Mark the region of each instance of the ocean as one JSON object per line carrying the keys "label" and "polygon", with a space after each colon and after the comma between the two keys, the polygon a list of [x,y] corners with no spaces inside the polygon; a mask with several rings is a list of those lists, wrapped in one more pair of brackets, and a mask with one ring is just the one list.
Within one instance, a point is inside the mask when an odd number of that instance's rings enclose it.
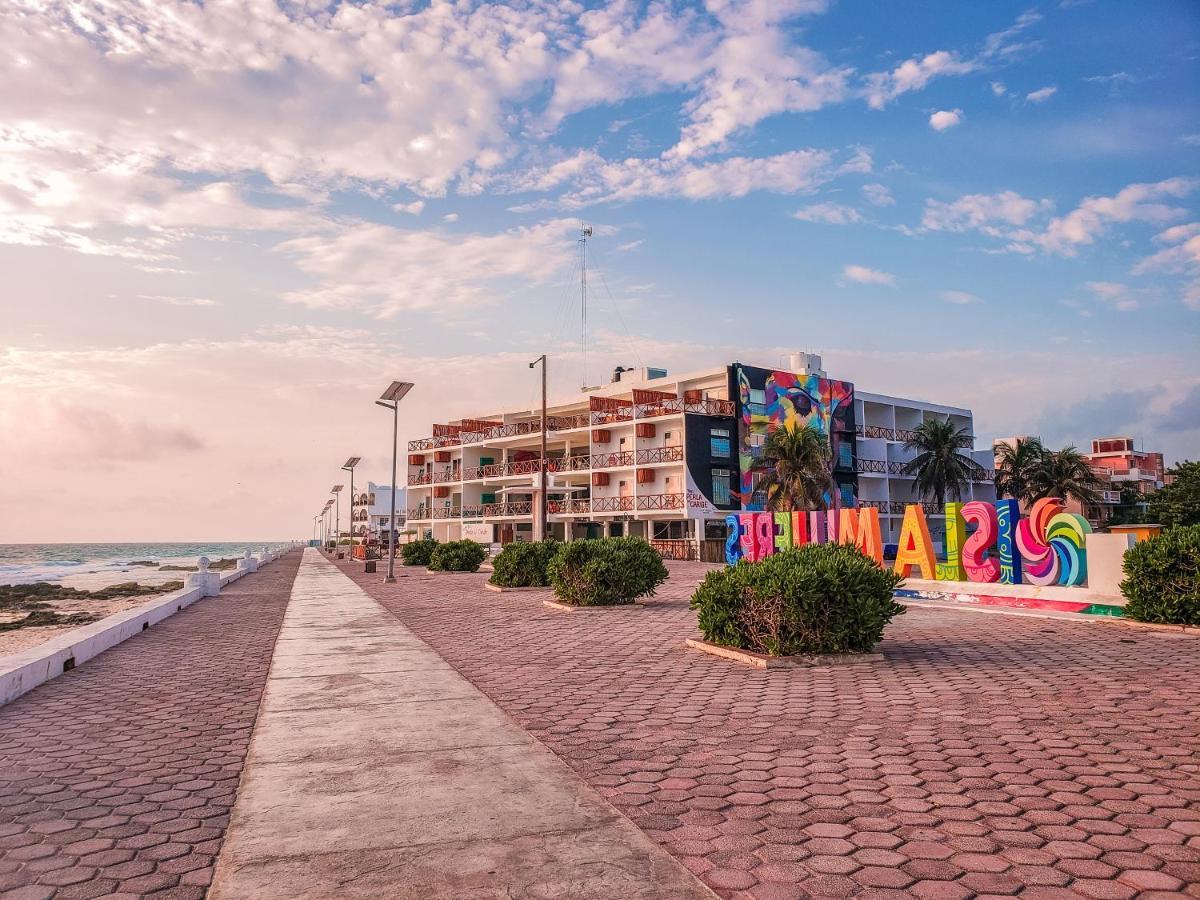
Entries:
{"label": "ocean", "polygon": [[[277,541],[248,541],[240,542],[178,543],[0,544],[0,584],[51,582],[82,589],[93,589],[127,581],[139,581],[146,584],[183,578],[186,573],[160,571],[158,567],[163,564],[184,566],[195,565],[200,556],[207,556],[213,563],[220,559],[241,556],[247,550],[256,555],[263,547],[274,548],[282,545]],[[151,562],[155,565],[132,565],[138,562]]]}

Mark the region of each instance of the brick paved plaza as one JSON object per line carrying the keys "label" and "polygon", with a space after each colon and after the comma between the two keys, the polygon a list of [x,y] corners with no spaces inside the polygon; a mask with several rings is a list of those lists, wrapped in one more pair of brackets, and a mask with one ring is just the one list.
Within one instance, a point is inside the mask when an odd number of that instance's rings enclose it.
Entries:
{"label": "brick paved plaza", "polygon": [[0,896],[7,898],[80,898],[110,895],[200,899],[206,892],[229,817],[277,635],[300,555],[296,552],[231,585],[220,596],[200,602],[0,709]]}
{"label": "brick paved plaza", "polygon": [[345,572],[722,896],[763,900],[809,896],[1099,898],[1200,896],[1200,643],[1197,638],[1116,624],[925,609],[912,610],[889,627],[883,662],[804,670],[752,670],[681,647],[696,630],[685,600],[704,569],[699,564],[671,564],[672,579],[647,609],[565,613],[544,609],[537,593],[494,594],[481,589],[485,576],[431,575],[412,569],[393,586],[346,564]]}

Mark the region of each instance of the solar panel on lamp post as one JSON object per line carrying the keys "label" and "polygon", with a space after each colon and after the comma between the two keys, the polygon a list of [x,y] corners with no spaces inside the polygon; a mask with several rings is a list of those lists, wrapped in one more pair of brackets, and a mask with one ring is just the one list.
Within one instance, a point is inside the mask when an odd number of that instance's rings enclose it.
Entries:
{"label": "solar panel on lamp post", "polygon": [[341,468],[350,473],[350,513],[349,513],[351,549],[353,552],[354,540],[354,509],[355,503],[354,480],[354,469],[361,461],[361,457],[350,457]]}
{"label": "solar panel on lamp post", "polygon": [[376,404],[393,411],[393,444],[389,532],[390,530],[388,572],[384,583],[395,583],[394,567],[396,536],[396,521],[395,508],[397,487],[398,409],[399,403],[413,387],[413,383],[397,381],[393,381],[389,387],[385,390]]}

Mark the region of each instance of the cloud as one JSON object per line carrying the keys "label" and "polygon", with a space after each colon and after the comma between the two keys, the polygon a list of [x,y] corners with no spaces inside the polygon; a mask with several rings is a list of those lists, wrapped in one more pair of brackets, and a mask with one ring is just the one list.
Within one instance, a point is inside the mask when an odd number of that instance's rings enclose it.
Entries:
{"label": "cloud", "polygon": [[450,213],[443,215],[442,219],[446,222],[451,224],[455,223],[460,219],[459,214],[455,213]]}
{"label": "cloud", "polygon": [[1031,92],[1026,95],[1026,100],[1033,103],[1043,103],[1057,93],[1058,89],[1056,86],[1047,86]]}
{"label": "cloud", "polygon": [[1141,304],[1127,285],[1113,282],[1101,281],[1088,281],[1084,286],[1096,299],[1118,311],[1125,312],[1130,312],[1138,309]]}
{"label": "cloud", "polygon": [[993,94],[998,97],[1005,96],[1007,92],[1007,89],[1004,83],[997,81],[990,82],[990,87]]}
{"label": "cloud", "polygon": [[615,248],[616,252],[629,252],[634,250],[641,246],[644,242],[644,240],[635,240],[620,244]]}
{"label": "cloud", "polygon": [[889,188],[882,184],[875,183],[864,185],[861,189],[864,198],[873,205],[880,207],[891,206],[895,204],[895,200]]}
{"label": "cloud", "polygon": [[1186,210],[1154,201],[1187,196],[1200,184],[1200,180],[1188,178],[1174,178],[1151,184],[1131,184],[1112,197],[1088,197],[1075,209],[1064,216],[1052,219],[1042,233],[1020,233],[1012,235],[1017,242],[1035,245],[1049,252],[1070,256],[1081,246],[1090,244],[1107,231],[1110,223],[1144,222],[1158,225],[1165,224],[1186,214]]}
{"label": "cloud", "polygon": [[979,194],[965,195],[951,202],[943,202],[930,199],[926,200],[921,226],[926,230],[960,232],[977,229],[999,236],[1002,232],[995,226],[1000,225],[1020,226],[1024,224],[1041,209],[1048,207],[1048,201],[1036,201],[1023,197],[1011,190],[989,195]]}
{"label": "cloud", "polygon": [[801,221],[843,225],[862,222],[863,218],[857,210],[847,206],[830,202],[823,202],[799,208],[792,213],[792,217]]}
{"label": "cloud", "polygon": [[873,284],[895,286],[895,275],[854,264],[844,266],[842,275],[847,280],[863,284]]}
{"label": "cloud", "polygon": [[935,112],[929,117],[929,123],[930,127],[939,132],[944,131],[961,123],[963,116],[961,108],[952,110],[943,110]]}
{"label": "cloud", "polygon": [[905,93],[922,89],[934,78],[950,75],[960,75],[975,71],[980,66],[977,62],[961,59],[957,54],[947,51],[937,51],[919,58],[915,57],[902,63],[890,72],[876,73],[867,76],[867,88],[866,93],[868,104],[872,109],[882,109],[891,101]]}
{"label": "cloud", "polygon": [[1132,274],[1139,275],[1160,272],[1185,276],[1181,289],[1181,295],[1184,305],[1191,309],[1200,311],[1200,222],[1170,227],[1154,237],[1156,243],[1171,245],[1137,262],[1132,270]]}
{"label": "cloud", "polygon": [[207,298],[184,297],[164,295],[138,295],[143,299],[150,300],[176,306],[214,307],[220,305],[217,301]]}
{"label": "cloud", "polygon": [[412,215],[419,215],[425,208],[425,201],[421,200],[418,200],[407,203],[399,203],[392,206],[394,211],[401,212]]}
{"label": "cloud", "polygon": [[294,261],[299,270],[313,279],[314,285],[285,293],[284,300],[313,308],[357,310],[378,318],[389,318],[407,310],[443,311],[497,302],[508,288],[543,283],[569,265],[569,257],[578,223],[575,219],[558,219],[492,234],[450,234],[437,231],[406,230],[385,225],[362,223],[351,225],[333,235],[294,238],[277,246],[275,251]]}
{"label": "cloud", "polygon": [[967,292],[955,290],[946,290],[940,292],[938,296],[945,302],[956,305],[968,305],[982,303],[982,298]]}

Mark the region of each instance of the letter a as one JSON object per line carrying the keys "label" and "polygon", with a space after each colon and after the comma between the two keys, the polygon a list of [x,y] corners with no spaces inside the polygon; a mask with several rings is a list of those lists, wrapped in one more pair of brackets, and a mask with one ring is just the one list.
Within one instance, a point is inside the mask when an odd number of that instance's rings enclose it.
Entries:
{"label": "letter a", "polygon": [[893,570],[903,577],[908,578],[914,565],[918,568],[922,579],[935,579],[936,564],[928,526],[921,505],[911,504],[906,507]]}

